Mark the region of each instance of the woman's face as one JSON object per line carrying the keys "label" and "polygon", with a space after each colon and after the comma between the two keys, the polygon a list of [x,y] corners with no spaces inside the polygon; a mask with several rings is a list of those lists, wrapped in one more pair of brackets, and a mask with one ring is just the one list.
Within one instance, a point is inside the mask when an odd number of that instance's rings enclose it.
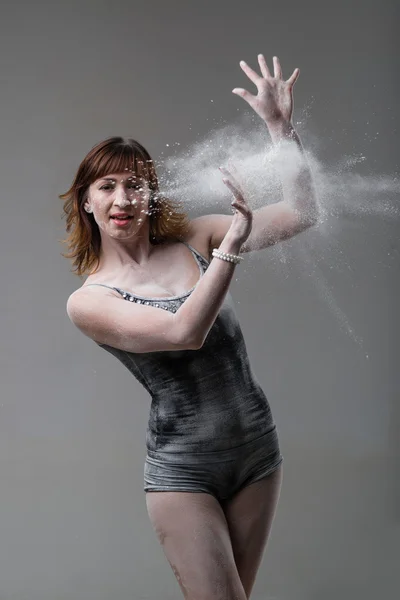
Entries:
{"label": "woman's face", "polygon": [[109,174],[97,180],[89,186],[87,198],[83,207],[91,212],[101,231],[114,238],[126,240],[137,234],[147,219],[150,196],[150,191],[147,181],[129,172],[120,174]]}

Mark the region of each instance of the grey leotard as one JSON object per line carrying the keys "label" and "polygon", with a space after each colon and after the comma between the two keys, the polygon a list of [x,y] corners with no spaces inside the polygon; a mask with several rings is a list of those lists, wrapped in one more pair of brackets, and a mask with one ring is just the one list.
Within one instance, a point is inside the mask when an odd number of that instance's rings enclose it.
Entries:
{"label": "grey leotard", "polygon": [[[231,297],[228,293],[202,347],[198,350],[164,351],[144,353],[131,353],[103,344],[98,344],[120,360],[149,392],[152,400],[146,438],[147,450],[174,453],[204,451],[210,452],[228,450],[252,441],[269,432],[276,441],[276,452],[279,452],[275,428],[268,401],[251,369],[244,340]],[[149,305],[175,313],[190,295],[194,288],[180,297],[158,298],[144,298],[113,287],[127,301]],[[201,275],[205,272],[209,264],[191,245],[185,244],[191,251],[198,264]]]}

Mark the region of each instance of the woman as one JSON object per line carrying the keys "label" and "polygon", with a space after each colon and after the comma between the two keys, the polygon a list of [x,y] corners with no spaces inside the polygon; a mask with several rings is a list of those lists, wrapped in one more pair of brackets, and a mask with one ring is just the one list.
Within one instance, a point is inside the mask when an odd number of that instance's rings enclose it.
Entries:
{"label": "woman", "polygon": [[145,488],[148,514],[186,599],[191,600],[246,600],[250,595],[272,523],[280,491],[282,459],[275,426],[267,400],[250,368],[246,348],[228,291],[237,264],[243,259],[239,254],[266,247],[301,232],[316,223],[317,211],[310,172],[298,137],[291,124],[293,107],[292,90],[300,70],[284,82],[278,58],[274,57],[274,76],[270,73],[263,55],[258,55],[261,76],[242,61],[241,67],[259,91],[256,96],[240,88],[232,91],[245,99],[265,122],[274,142],[288,141],[300,157],[289,181],[283,181],[284,200],[252,212],[234,176],[223,168],[223,180],[233,195],[234,215],[211,215],[189,220],[172,201],[159,197],[157,179],[151,158],[142,146],[131,139],[112,138],[95,146],[81,163],[70,191],[63,195],[70,251],[78,275],[89,273],[87,280],[68,300],[67,309],[70,319],[85,334],[121,361],[153,396],[146,439]]}

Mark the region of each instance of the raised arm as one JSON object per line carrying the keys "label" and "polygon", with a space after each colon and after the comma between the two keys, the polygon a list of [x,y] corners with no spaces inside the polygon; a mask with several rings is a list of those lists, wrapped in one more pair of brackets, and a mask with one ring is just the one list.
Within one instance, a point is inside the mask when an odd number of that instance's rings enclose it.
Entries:
{"label": "raised arm", "polygon": [[[67,312],[72,322],[86,335],[98,343],[106,344],[130,352],[140,353],[172,350],[197,349],[202,346],[218,314],[232,279],[235,268],[234,263],[215,258],[189,297],[175,314],[150,306],[145,306],[127,302],[117,297],[110,291],[105,292],[104,288],[92,287],[82,287],[71,295],[67,304]],[[225,183],[233,193],[235,198],[232,204],[235,210],[230,226],[220,245],[220,250],[225,253],[238,255],[242,245],[250,234],[252,223],[252,214],[240,192],[229,180],[225,179]]]}
{"label": "raised arm", "polygon": [[[262,119],[266,125],[273,142],[284,159],[284,172],[280,173],[283,195],[283,200],[254,210],[252,231],[242,250],[243,252],[263,249],[280,241],[290,238],[317,223],[318,215],[318,204],[312,176],[299,136],[292,125],[293,103],[293,87],[299,75],[299,69],[295,69],[288,81],[283,79],[281,66],[277,57],[273,57],[274,75],[271,75],[263,55],[258,55],[261,76],[243,61],[239,65],[257,89],[257,96],[244,89],[236,88],[232,92],[244,99]],[[194,227],[201,231],[211,231],[210,246],[217,248],[229,228],[232,218],[228,215],[205,215],[195,220]]]}

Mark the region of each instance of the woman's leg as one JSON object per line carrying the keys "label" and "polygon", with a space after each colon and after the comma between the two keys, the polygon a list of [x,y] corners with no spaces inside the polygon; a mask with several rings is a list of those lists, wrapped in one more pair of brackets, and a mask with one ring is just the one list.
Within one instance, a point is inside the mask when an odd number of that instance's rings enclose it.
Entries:
{"label": "woman's leg", "polygon": [[186,600],[246,600],[246,596],[236,567],[227,522],[220,504],[210,493],[174,492],[148,492],[145,498],[150,519]]}
{"label": "woman's leg", "polygon": [[223,503],[223,508],[227,521],[237,569],[248,599],[254,584],[271,528],[279,497],[282,479],[282,467],[280,467],[270,475],[242,489],[231,499]]}

